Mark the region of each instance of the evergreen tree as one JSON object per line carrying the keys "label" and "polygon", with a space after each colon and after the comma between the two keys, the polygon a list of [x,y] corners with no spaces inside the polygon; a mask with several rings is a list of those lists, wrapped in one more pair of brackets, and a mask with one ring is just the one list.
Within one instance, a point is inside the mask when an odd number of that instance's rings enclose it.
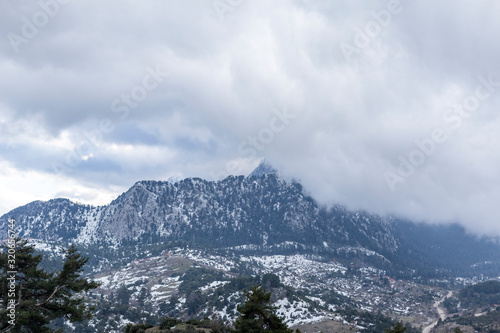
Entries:
{"label": "evergreen tree", "polygon": [[[90,310],[84,303],[83,293],[98,287],[99,283],[89,281],[81,276],[84,266],[89,259],[82,256],[77,250],[72,244],[66,252],[61,271],[48,273],[43,269],[38,267],[42,259],[42,255],[35,255],[33,246],[28,245],[26,240],[16,239],[15,250],[15,257],[9,257],[8,246],[3,244],[4,251],[0,255],[0,278],[2,285],[0,289],[1,302],[0,307],[0,332],[6,331],[13,332],[34,332],[39,333],[54,332],[47,326],[55,319],[62,318],[74,322],[82,321],[91,317]],[[8,308],[9,302],[15,303],[15,323],[13,327],[8,321],[13,318],[6,316],[11,312]],[[8,278],[15,278],[15,289],[10,286]],[[7,273],[10,271],[16,271],[16,273]]]}
{"label": "evergreen tree", "polygon": [[134,325],[129,323],[129,324],[126,325],[124,332],[127,333],[144,333],[145,331],[146,330],[153,327],[153,325],[149,324],[138,324]]}
{"label": "evergreen tree", "polygon": [[139,293],[137,300],[140,307],[140,308],[144,308],[145,302],[147,298],[147,289],[144,287],[142,287]]}
{"label": "evergreen tree", "polygon": [[265,290],[258,286],[254,286],[250,291],[244,290],[246,301],[243,305],[237,307],[241,317],[238,317],[234,325],[237,333],[261,333],[265,332],[286,333],[293,333],[292,329],[288,329],[286,325],[281,318],[276,315],[276,308],[270,304],[271,293],[266,293]]}
{"label": "evergreen tree", "polygon": [[127,306],[129,305],[131,294],[132,294],[124,284],[120,284],[122,285],[117,289],[116,295],[116,299],[119,303],[124,305]]}
{"label": "evergreen tree", "polygon": [[388,333],[403,333],[405,332],[407,328],[404,326],[402,322],[398,321],[394,326],[392,329],[385,329],[385,332]]}

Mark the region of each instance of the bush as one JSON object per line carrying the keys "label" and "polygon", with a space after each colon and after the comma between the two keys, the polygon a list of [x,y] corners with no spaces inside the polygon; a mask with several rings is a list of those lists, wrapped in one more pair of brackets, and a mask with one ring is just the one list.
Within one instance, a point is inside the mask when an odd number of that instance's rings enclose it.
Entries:
{"label": "bush", "polygon": [[149,324],[136,324],[138,325],[127,324],[125,328],[125,333],[144,333],[146,329],[154,327],[153,325]]}
{"label": "bush", "polygon": [[169,329],[176,326],[178,324],[182,322],[178,319],[166,317],[164,318],[163,318],[159,326],[160,329]]}

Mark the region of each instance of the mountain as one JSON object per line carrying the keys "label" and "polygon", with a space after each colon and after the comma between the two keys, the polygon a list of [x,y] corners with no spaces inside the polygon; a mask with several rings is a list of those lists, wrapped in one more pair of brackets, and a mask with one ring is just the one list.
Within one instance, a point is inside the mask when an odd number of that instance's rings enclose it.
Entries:
{"label": "mountain", "polygon": [[263,176],[267,174],[277,174],[277,170],[270,164],[266,161],[264,160],[247,176],[250,177],[259,177]]}
{"label": "mountain", "polygon": [[[128,322],[149,322],[157,324],[163,316],[187,319],[213,317],[232,323],[237,316],[237,305],[243,301],[243,290],[262,283],[273,292],[273,302],[289,324],[307,331],[349,331],[363,327],[365,332],[382,332],[401,316],[414,318],[412,330],[418,330],[436,320],[433,304],[449,292],[441,287],[451,288],[500,276],[500,247],[497,240],[473,236],[457,225],[429,225],[363,211],[352,211],[340,205],[323,207],[305,193],[300,183],[283,180],[275,170],[264,162],[248,176],[231,176],[219,181],[209,181],[198,178],[163,181],[139,181],[107,206],[92,206],[75,203],[67,199],[36,201],[15,209],[0,218],[0,238],[7,238],[7,218],[16,218],[19,237],[28,237],[37,250],[44,253],[44,267],[49,270],[60,269],[62,250],[70,243],[77,243],[84,256],[89,257],[85,275],[104,284],[86,299],[97,306],[93,319],[75,326],[69,323],[57,323],[68,332],[121,332]],[[130,304],[120,304],[115,296],[124,285],[130,295]]]}
{"label": "mountain", "polygon": [[[348,245],[357,246],[367,246],[372,250],[395,249],[397,245],[391,234],[389,220],[359,212],[350,212],[339,205],[328,211],[320,208],[313,199],[303,194],[300,184],[288,183],[274,174],[266,174],[260,177],[230,177],[218,182],[208,181],[197,178],[188,178],[175,183],[152,181],[139,181],[107,206],[95,207],[77,204],[65,199],[56,199],[45,202],[37,201],[14,210],[0,218],[3,222],[9,215],[17,219],[19,236],[49,240],[68,241],[90,244],[104,241],[115,243],[147,237],[158,237],[162,239],[194,241],[200,246],[221,247],[249,245],[262,246],[273,246],[287,242],[302,245],[308,248]],[[6,223],[0,227],[0,237],[6,237]]]}
{"label": "mountain", "polygon": [[205,249],[220,249],[258,253],[290,253],[295,252],[319,254],[338,259],[367,261],[380,268],[392,270],[403,276],[407,274],[433,276],[482,273],[493,274],[500,272],[500,248],[496,243],[468,235],[459,225],[433,226],[414,223],[391,217],[384,217],[362,211],[350,211],[339,205],[330,208],[320,207],[315,200],[304,193],[300,184],[286,181],[278,176],[269,165],[261,164],[250,176],[232,176],[220,181],[209,181],[198,178],[188,178],[174,183],[159,181],[140,181],[108,205],[96,207],[74,203],[66,199],[54,199],[46,202],[36,201],[15,209],[0,218],[0,238],[7,238],[7,217],[15,217],[19,236],[48,241],[73,242],[88,246],[103,244],[114,246],[122,244],[173,242]]}

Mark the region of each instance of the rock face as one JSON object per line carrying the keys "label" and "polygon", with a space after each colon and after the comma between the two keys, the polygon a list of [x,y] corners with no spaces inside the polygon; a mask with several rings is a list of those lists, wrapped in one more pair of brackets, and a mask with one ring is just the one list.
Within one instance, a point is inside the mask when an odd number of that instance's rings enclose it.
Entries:
{"label": "rock face", "polygon": [[248,177],[259,177],[263,176],[267,174],[276,174],[278,173],[277,170],[272,167],[272,165],[271,165],[264,160],[257,166],[258,167],[251,172]]}
{"label": "rock face", "polygon": [[89,245],[119,244],[132,242],[153,243],[161,241],[175,241],[203,248],[228,248],[271,252],[276,250],[303,251],[310,253],[327,253],[345,258],[364,256],[377,259],[376,265],[382,263],[385,270],[390,265],[406,270],[424,269],[434,273],[438,269],[459,274],[467,271],[473,274],[480,272],[495,274],[500,268],[500,246],[491,242],[471,236],[458,226],[429,226],[376,215],[361,211],[350,211],[341,206],[335,206],[328,209],[320,207],[311,197],[305,195],[300,184],[287,182],[268,169],[262,167],[260,172],[256,172],[248,177],[232,176],[220,181],[208,181],[198,178],[188,178],[174,183],[167,181],[140,181],[108,205],[96,207],[74,203],[66,199],[55,199],[45,202],[37,201],[15,209],[0,218],[0,238],[5,239],[7,235],[7,218],[15,217],[19,236],[49,241],[73,242]]}
{"label": "rock face", "polygon": [[[198,244],[214,247],[248,245],[274,245],[286,242],[300,244],[310,247],[321,247],[337,245],[364,246],[374,250],[397,249],[397,243],[391,235],[391,225],[388,220],[359,212],[349,212],[338,205],[330,210],[320,209],[313,199],[304,195],[299,184],[286,182],[273,173],[261,176],[241,177],[229,177],[224,180],[215,182],[194,178],[188,178],[175,183],[152,181],[140,181],[107,206],[94,207],[77,204],[65,199],[56,199],[45,202],[34,202],[16,209],[1,218],[5,220],[9,215],[17,219],[19,236],[50,240],[59,240],[91,243],[109,240],[117,241],[135,239],[148,235],[169,240],[182,240],[191,241],[194,237]],[[5,223],[2,223],[1,236],[5,237]]]}

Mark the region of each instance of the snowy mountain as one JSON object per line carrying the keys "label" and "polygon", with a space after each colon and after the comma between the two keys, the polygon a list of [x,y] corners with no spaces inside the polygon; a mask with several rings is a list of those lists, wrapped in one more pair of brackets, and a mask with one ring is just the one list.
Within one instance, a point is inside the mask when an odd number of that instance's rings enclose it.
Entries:
{"label": "snowy mountain", "polygon": [[[389,317],[413,316],[416,327],[434,321],[433,303],[448,292],[435,286],[465,284],[500,276],[500,247],[497,242],[472,236],[457,225],[434,226],[347,209],[339,205],[327,209],[305,194],[300,184],[282,179],[271,166],[261,165],[249,176],[231,176],[219,181],[209,181],[198,178],[188,178],[176,181],[139,181],[108,205],[95,207],[72,202],[66,199],[54,199],[46,202],[36,201],[15,209],[0,218],[0,238],[7,238],[7,218],[16,218],[19,236],[28,237],[36,249],[46,254],[48,268],[58,267],[63,249],[70,243],[77,243],[83,254],[90,258],[86,268],[86,275],[104,283],[91,297],[99,305],[93,320],[79,325],[76,330],[120,332],[127,322],[155,321],[166,315],[178,318],[197,318],[214,317],[231,322],[237,316],[236,307],[243,299],[243,289],[256,284],[264,284],[271,290],[279,313],[292,325],[318,332],[317,325],[325,324],[324,331],[343,331],[363,327],[375,332],[383,331],[383,325],[388,325],[387,318],[371,315],[380,312]],[[117,305],[115,296],[122,285],[131,293],[130,308]],[[67,326],[68,333],[77,328]]]}
{"label": "snowy mountain", "polygon": [[270,164],[266,161],[264,160],[247,176],[250,177],[259,177],[263,176],[267,174],[277,174],[277,170]]}
{"label": "snowy mountain", "polygon": [[0,238],[6,238],[7,217],[14,217],[17,221],[19,236],[46,241],[71,242],[89,246],[100,244],[111,245],[141,243],[176,242],[204,249],[231,249],[235,251],[262,253],[275,253],[296,252],[322,254],[339,258],[356,258],[369,261],[380,268],[409,272],[436,271],[451,273],[455,272],[486,273],[494,272],[500,267],[500,247],[492,242],[474,238],[457,226],[430,226],[372,214],[362,211],[350,211],[339,205],[328,209],[321,207],[310,197],[304,194],[301,185],[281,179],[269,166],[261,165],[248,177],[232,176],[220,181],[209,181],[198,178],[188,178],[173,183],[160,181],[140,181],[108,205],[96,207],[74,203],[66,199],[55,199],[45,202],[37,201],[15,209],[0,218]]}
{"label": "snowy mountain", "polygon": [[[188,178],[173,184],[168,182],[146,181],[139,182],[107,206],[95,207],[79,205],[64,199],[56,199],[45,202],[34,202],[14,210],[1,219],[12,216],[17,219],[19,236],[50,240],[61,240],[88,244],[106,241],[117,242],[145,237],[157,237],[168,240],[181,239],[195,242],[199,245],[222,247],[247,245],[271,246],[286,242],[298,243],[308,247],[325,247],[344,244],[369,246],[370,250],[397,249],[396,240],[391,235],[390,220],[357,212],[350,212],[339,206],[335,207],[330,211],[320,209],[312,199],[304,195],[299,184],[290,184],[273,174],[267,174],[261,177],[229,177],[221,181],[213,182],[195,178]],[[2,224],[0,232],[4,238],[6,224]]]}

